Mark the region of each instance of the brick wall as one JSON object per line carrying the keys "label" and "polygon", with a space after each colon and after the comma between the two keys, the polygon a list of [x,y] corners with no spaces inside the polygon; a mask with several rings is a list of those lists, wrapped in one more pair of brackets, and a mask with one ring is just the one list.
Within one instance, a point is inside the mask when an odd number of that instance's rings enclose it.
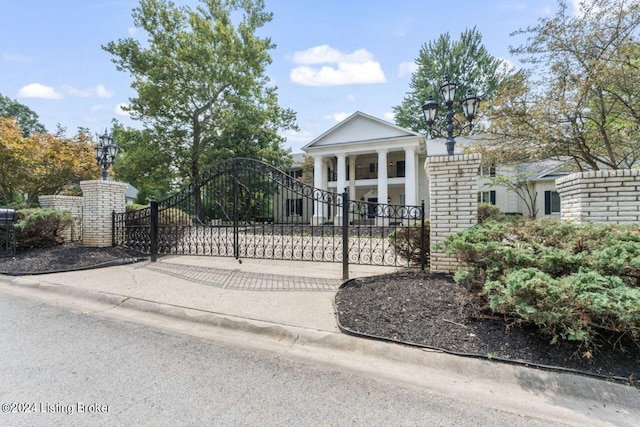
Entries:
{"label": "brick wall", "polygon": [[75,241],[82,240],[82,227],[83,205],[83,198],[75,196],[47,195],[45,196],[39,196],[38,199],[41,207],[46,209],[65,210],[70,212],[74,220],[74,224],[72,228],[68,230],[65,237],[65,241]]}
{"label": "brick wall", "polygon": [[428,157],[425,162],[425,167],[429,181],[429,189],[430,207],[429,211],[431,248],[430,249],[430,263],[432,272],[455,272],[459,264],[457,258],[448,256],[443,252],[441,247],[445,237],[470,227],[477,223],[477,216],[478,168],[481,162],[481,154],[442,156]]}
{"label": "brick wall", "polygon": [[83,246],[94,247],[106,247],[112,245],[112,212],[124,212],[126,204],[125,199],[125,194],[129,184],[115,181],[92,180],[94,181],[82,181],[80,184],[83,194],[84,203],[83,214]]}
{"label": "brick wall", "polygon": [[603,171],[594,171],[571,174],[556,180],[556,187],[561,198],[561,219],[579,224],[590,222],[603,224],[607,223],[624,224],[640,224],[640,170],[605,170]]}

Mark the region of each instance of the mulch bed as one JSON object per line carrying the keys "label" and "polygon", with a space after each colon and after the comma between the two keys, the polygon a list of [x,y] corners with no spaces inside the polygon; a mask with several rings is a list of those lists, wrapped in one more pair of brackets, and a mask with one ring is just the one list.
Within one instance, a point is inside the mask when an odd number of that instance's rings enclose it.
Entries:
{"label": "mulch bed", "polygon": [[477,299],[464,288],[456,284],[449,275],[432,275],[416,272],[405,272],[387,275],[351,280],[340,289],[335,298],[338,321],[343,328],[356,333],[435,348],[450,352],[522,363],[548,366],[587,372],[600,376],[625,378],[627,383],[640,387],[640,349],[628,341],[623,344],[627,351],[615,351],[608,345],[604,345],[593,355],[584,352],[574,345],[551,345],[549,337],[542,336],[535,327],[510,323],[503,318],[477,309]]}
{"label": "mulch bed", "polygon": [[23,273],[32,274],[55,271],[59,271],[89,268],[106,263],[128,258],[133,258],[146,256],[122,247],[92,248],[82,246],[78,243],[70,243],[62,245],[44,248],[40,248],[19,252],[12,256],[0,257],[0,273],[9,274]]}

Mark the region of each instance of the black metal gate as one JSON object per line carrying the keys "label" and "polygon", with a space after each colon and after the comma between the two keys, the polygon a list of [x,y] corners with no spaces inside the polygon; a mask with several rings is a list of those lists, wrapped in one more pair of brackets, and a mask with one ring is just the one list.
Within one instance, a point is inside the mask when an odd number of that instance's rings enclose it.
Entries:
{"label": "black metal gate", "polygon": [[266,163],[252,159],[234,158],[217,164],[174,196],[159,202],[152,202],[149,208],[113,215],[113,245],[124,245],[151,255],[153,260],[157,254],[199,255],[309,261],[341,262],[346,269],[347,263],[398,266],[420,266],[423,270],[427,261],[425,244],[424,203],[420,206],[383,205],[369,202],[349,200],[347,193],[338,194],[315,188]]}

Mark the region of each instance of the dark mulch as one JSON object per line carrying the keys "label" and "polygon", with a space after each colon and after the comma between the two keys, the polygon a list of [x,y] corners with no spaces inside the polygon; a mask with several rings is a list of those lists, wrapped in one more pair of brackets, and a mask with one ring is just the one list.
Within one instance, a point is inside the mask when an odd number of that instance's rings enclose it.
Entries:
{"label": "dark mulch", "polygon": [[61,271],[88,268],[123,259],[143,257],[145,256],[122,247],[93,248],[83,247],[78,243],[71,243],[62,245],[19,252],[12,256],[0,256],[0,273],[9,274],[15,274],[19,273],[34,274],[56,271]]}
{"label": "dark mulch", "polygon": [[595,354],[586,353],[574,345],[550,345],[550,338],[541,336],[535,327],[510,323],[500,316],[493,315],[479,308],[478,300],[464,288],[456,284],[450,276],[407,272],[350,281],[339,290],[335,299],[338,319],[342,327],[357,333],[436,348],[451,352],[476,355],[496,360],[503,359],[510,361],[557,367],[624,379],[628,383],[640,388],[640,351],[632,342],[621,342],[626,351],[612,349],[610,344],[602,345]]}

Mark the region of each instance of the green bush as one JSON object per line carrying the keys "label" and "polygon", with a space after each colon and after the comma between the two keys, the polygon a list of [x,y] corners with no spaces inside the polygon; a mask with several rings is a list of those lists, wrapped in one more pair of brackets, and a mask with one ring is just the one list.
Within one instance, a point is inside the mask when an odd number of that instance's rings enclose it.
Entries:
{"label": "green bush", "polygon": [[25,209],[16,211],[16,221],[15,225],[16,233],[16,248],[19,250],[47,247],[57,245],[64,243],[64,233],[73,226],[74,222],[71,212],[48,209]]}
{"label": "green bush", "polygon": [[[421,233],[420,220],[416,224],[408,227],[402,227],[398,228],[390,235],[388,239],[396,254],[403,258],[411,265],[421,265]],[[430,241],[430,225],[429,220],[424,220],[424,236],[425,262],[428,264]]]}
{"label": "green bush", "polygon": [[478,203],[478,223],[483,223],[489,219],[493,219],[501,215],[502,215],[500,209],[495,205],[488,203]]}
{"label": "green bush", "polygon": [[550,220],[503,219],[490,220],[445,239],[445,246],[448,253],[456,254],[465,265],[455,275],[456,280],[484,297],[492,311],[535,325],[555,343],[563,340],[580,342],[583,348],[594,349],[597,341],[615,342],[621,335],[628,335],[640,348],[640,231],[637,227],[613,225],[601,226],[591,224],[582,226]]}

